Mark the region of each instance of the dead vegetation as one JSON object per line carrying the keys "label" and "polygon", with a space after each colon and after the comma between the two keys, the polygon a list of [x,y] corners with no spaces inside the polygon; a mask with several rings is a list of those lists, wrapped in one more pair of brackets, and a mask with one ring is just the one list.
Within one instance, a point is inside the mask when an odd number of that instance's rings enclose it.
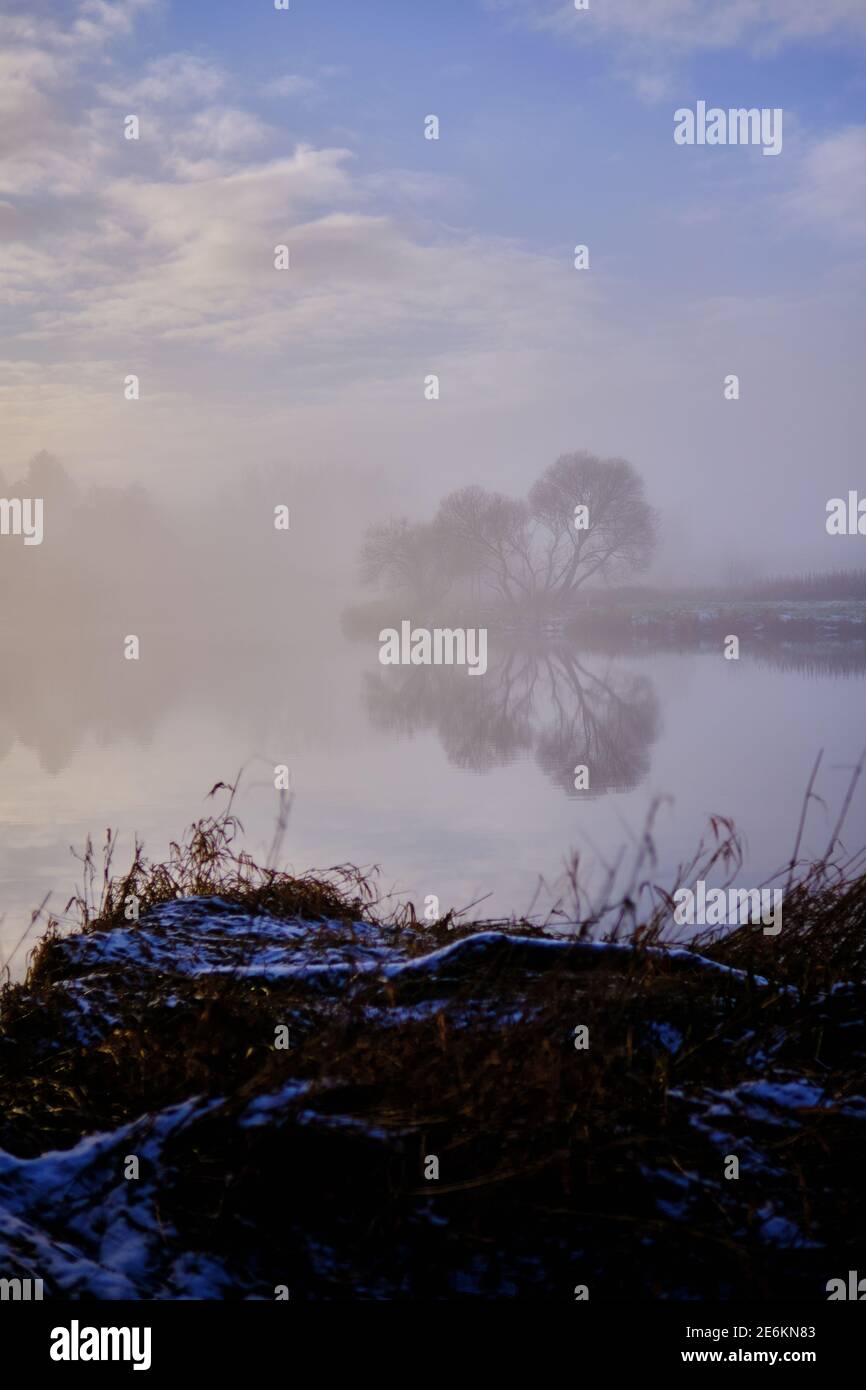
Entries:
{"label": "dead vegetation", "polygon": [[[196,824],[163,865],[148,864],[139,845],[129,872],[111,876],[111,836],[101,873],[88,846],[78,932],[66,937],[51,923],[22,984],[5,986],[0,1004],[0,1148],[31,1157],[195,1097],[220,1100],[170,1141],[154,1172],[161,1218],[177,1243],[223,1262],[237,1294],[270,1297],[277,1282],[309,1298],[503,1296],[570,1298],[582,1282],[598,1297],[824,1298],[824,1282],[854,1266],[866,1240],[862,1174],[866,1150],[866,879],[862,859],[844,856],[836,829],[821,863],[785,865],[784,926],[775,939],[751,924],[674,949],[668,946],[671,892],[654,886],[652,833],[638,846],[627,888],[614,900],[617,865],[596,904],[581,903],[578,864],[573,867],[574,908],[582,923],[570,945],[548,952],[543,931],[520,922],[419,924],[410,910],[384,915],[373,881],[351,867],[300,878],[256,865],[234,846],[238,825],[229,809]],[[257,943],[230,954],[231,970],[189,973],[137,956],[89,955],[74,944],[95,933],[146,933],[151,952],[171,943],[178,896],[218,900],[201,908],[211,926],[238,913],[305,923],[305,960],[349,951],[361,940],[418,968],[283,977],[251,969]],[[708,843],[681,873],[738,871],[738,843],[731,824],[716,819]],[[245,1124],[251,1102],[282,1093],[269,1123]],[[124,916],[131,893],[141,902],[141,928]],[[289,1026],[291,1047],[274,1048],[276,1026]],[[739,1155],[740,1177],[725,1180],[725,1158]],[[424,1177],[428,1157],[439,1159],[439,1179]],[[578,1027],[588,1028],[588,1047],[574,1046]]]}

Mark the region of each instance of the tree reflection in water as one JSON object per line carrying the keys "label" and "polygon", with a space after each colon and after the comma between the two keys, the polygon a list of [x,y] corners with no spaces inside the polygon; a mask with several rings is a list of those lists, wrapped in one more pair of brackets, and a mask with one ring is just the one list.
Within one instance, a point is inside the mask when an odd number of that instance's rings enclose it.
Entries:
{"label": "tree reflection in water", "polygon": [[[486,675],[473,681],[459,667],[391,667],[366,674],[365,700],[370,719],[376,728],[405,736],[434,730],[451,764],[479,773],[531,756],[552,782],[569,796],[597,795],[636,787],[649,770],[649,750],[659,731],[658,699],[651,680],[611,657],[594,658],[590,665],[575,648],[559,643],[492,650]],[[581,763],[590,769],[589,793],[574,791],[574,770]]]}

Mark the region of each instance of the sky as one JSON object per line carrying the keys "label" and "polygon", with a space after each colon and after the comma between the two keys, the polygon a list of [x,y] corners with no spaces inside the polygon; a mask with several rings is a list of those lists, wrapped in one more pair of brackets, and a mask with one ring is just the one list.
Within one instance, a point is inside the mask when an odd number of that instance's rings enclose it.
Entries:
{"label": "sky", "polygon": [[[631,460],[662,520],[656,578],[704,578],[862,564],[862,538],[825,535],[826,500],[866,486],[862,335],[866,249],[866,5],[857,0],[596,0],[579,12],[570,0],[291,0],[288,12],[265,0],[0,0],[0,472],[17,478],[38,449],[54,452],[80,481],[141,482],[165,507],[190,508],[260,467],[300,466],[335,480],[331,509],[350,506],[339,482],[348,472],[376,480],[369,507],[428,516],[446,491],[470,482],[520,495],[558,454],[578,448]],[[783,148],[677,146],[673,112],[703,100],[710,106],[783,109]],[[726,374],[740,376],[740,400],[724,400]],[[290,247],[290,270],[274,269],[276,245]],[[127,374],[139,376],[140,400],[123,398]],[[424,378],[439,376],[440,399],[424,399]],[[589,269],[573,268],[577,243],[589,246]],[[128,115],[139,117],[139,140],[123,138]],[[439,117],[439,139],[424,139],[427,116]],[[298,518],[324,532],[327,516]]]}

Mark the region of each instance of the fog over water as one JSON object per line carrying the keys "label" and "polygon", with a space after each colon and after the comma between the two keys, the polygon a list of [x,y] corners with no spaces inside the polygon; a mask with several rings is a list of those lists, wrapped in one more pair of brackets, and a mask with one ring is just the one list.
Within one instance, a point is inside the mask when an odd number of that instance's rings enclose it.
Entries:
{"label": "fog over water", "polygon": [[[1,496],[45,502],[42,543],[0,534],[0,935],[6,956],[45,894],[60,913],[78,874],[68,847],[119,829],[118,868],[136,832],[154,856],[206,809],[208,788],[243,771],[237,806],[253,851],[269,845],[277,809],[274,767],[288,765],[294,802],[284,850],[296,869],[381,864],[383,891],[491,915],[568,909],[563,863],[578,849],[591,879],[639,834],[655,801],[659,881],[692,853],[712,812],[732,816],[748,841],[741,882],[753,886],[788,858],[811,766],[825,750],[802,851],[820,853],[866,738],[862,646],[829,629],[786,644],[759,628],[743,633],[740,661],[723,660],[720,641],[589,640],[537,614],[534,625],[489,618],[498,558],[543,565],[545,537],[531,490],[562,454],[626,461],[635,484],[632,560],[645,526],[646,564],[598,574],[579,597],[587,612],[617,584],[730,592],[773,576],[864,567],[864,535],[828,536],[827,500],[865,490],[863,332],[866,130],[862,108],[863,11],[845,3],[721,7],[707,0],[611,5],[581,16],[564,0],[447,0],[435,6],[381,3],[375,34],[350,0],[275,10],[235,4],[5,0],[0,9]],[[445,623],[489,627],[488,671],[381,665],[377,632],[403,619],[428,623],[440,610]],[[673,111],[706,100],[784,111],[778,152],[675,144]],[[365,587],[358,557],[370,529],[406,519],[414,569]],[[442,500],[473,486],[492,499],[486,534],[436,529]],[[845,828],[852,851],[866,840],[866,796],[859,786]],[[574,769],[591,766],[590,791],[575,791]],[[123,658],[128,635],[139,638],[139,660]],[[440,121],[439,139],[424,138],[430,112]],[[275,508],[289,508],[289,529],[275,528]]]}
{"label": "fog over water", "polygon": [[[81,874],[70,852],[109,826],[121,832],[116,867],[123,867],[136,831],[154,858],[163,856],[184,825],[214,807],[204,796],[214,782],[244,772],[237,804],[249,848],[264,858],[277,818],[274,766],[289,766],[293,803],[283,857],[298,871],[348,862],[383,868],[379,888],[422,907],[427,894],[437,894],[443,910],[484,900],[475,911],[484,916],[532,911],[542,918],[561,900],[564,911],[572,904],[563,869],[571,852],[579,849],[591,873],[634,843],[656,796],[671,796],[657,813],[658,881],[668,884],[715,812],[733,816],[747,840],[746,860],[736,882],[751,887],[785,862],[793,844],[800,804],[817,749],[826,750],[817,788],[831,809],[812,806],[803,851],[821,853],[865,735],[863,671],[797,670],[748,658],[728,664],[709,651],[617,655],[561,647],[515,653],[507,638],[491,637],[491,668],[482,682],[454,669],[382,668],[376,642],[347,639],[336,611],[323,611],[316,621],[287,623],[274,643],[227,636],[224,645],[145,628],[140,663],[118,661],[116,633],[71,644],[59,634],[49,653],[32,639],[13,643],[1,701],[3,954],[10,953],[44,895],[58,914]],[[502,699],[503,669],[536,684],[531,710],[521,709],[510,724]],[[845,838],[853,850],[866,838],[866,798],[858,795],[849,815]],[[593,768],[593,796],[573,791],[572,772],[582,753]],[[590,721],[563,733],[561,710],[571,719],[586,695],[591,697]]]}

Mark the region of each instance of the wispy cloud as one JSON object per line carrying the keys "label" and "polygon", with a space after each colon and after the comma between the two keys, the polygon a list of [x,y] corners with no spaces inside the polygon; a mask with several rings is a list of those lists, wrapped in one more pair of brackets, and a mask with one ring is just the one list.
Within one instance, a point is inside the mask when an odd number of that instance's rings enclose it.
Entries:
{"label": "wispy cloud", "polygon": [[815,142],[805,151],[798,170],[794,187],[786,199],[787,209],[799,220],[832,236],[848,241],[861,243],[866,235],[866,125],[853,125]]}
{"label": "wispy cloud", "polygon": [[817,38],[866,38],[866,10],[860,0],[755,0],[619,0],[593,0],[588,10],[576,11],[573,0],[484,0],[488,8],[507,18],[578,41],[606,38],[651,45],[681,53],[744,46],[754,51]]}
{"label": "wispy cloud", "polygon": [[317,79],[295,73],[289,73],[277,77],[266,82],[263,87],[264,94],[271,97],[304,97],[320,91],[322,87]]}
{"label": "wispy cloud", "polygon": [[590,9],[576,11],[573,0],[481,0],[487,9],[508,23],[528,27],[573,44],[606,44],[611,51],[612,71],[628,82],[643,101],[656,102],[670,95],[684,62],[691,56],[712,51],[740,50],[754,56],[775,52],[794,44],[829,42],[866,44],[866,7],[861,0],[591,0]]}
{"label": "wispy cloud", "polygon": [[[569,319],[568,298],[590,297],[562,264],[516,248],[504,238],[478,239],[397,215],[402,205],[425,206],[429,216],[450,186],[446,177],[398,168],[359,172],[349,149],[299,143],[286,152],[285,137],[237,100],[237,85],[221,64],[184,52],[164,54],[124,76],[124,59],[112,59],[111,40],[125,38],[144,2],[121,11],[101,0],[83,0],[71,25],[20,22],[5,57],[11,79],[2,90],[7,104],[25,118],[30,137],[0,151],[0,235],[6,243],[0,288],[14,313],[6,341],[83,360],[134,351],[140,357],[162,344],[189,344],[222,356],[288,350],[339,375],[350,353],[358,370],[403,371],[409,358],[459,350],[502,352],[513,342],[553,344]],[[273,93],[310,93],[321,78],[287,73],[270,85]],[[274,249],[288,244],[293,267],[286,276],[274,269]],[[128,113],[140,115],[141,139],[125,141],[122,122]],[[94,82],[94,61],[110,64],[110,80]],[[95,25],[103,41],[94,56]]]}
{"label": "wispy cloud", "polygon": [[227,84],[227,75],[222,66],[188,53],[171,53],[151,61],[142,72],[124,85],[110,84],[100,88],[100,97],[107,102],[147,107],[166,106],[177,108],[213,100]]}

